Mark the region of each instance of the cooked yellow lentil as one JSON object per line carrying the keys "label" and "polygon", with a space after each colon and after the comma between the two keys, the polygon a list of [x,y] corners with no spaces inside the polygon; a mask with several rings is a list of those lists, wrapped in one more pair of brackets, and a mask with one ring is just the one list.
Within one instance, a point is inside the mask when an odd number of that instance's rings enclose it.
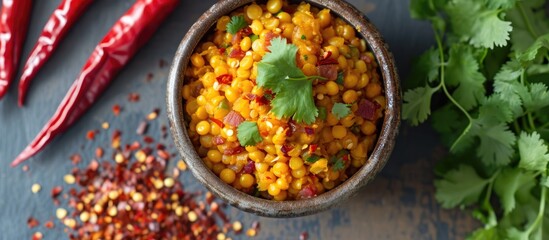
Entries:
{"label": "cooked yellow lentil", "polygon": [[[374,56],[368,50],[365,42],[351,25],[331,14],[329,9],[318,9],[306,3],[294,5],[282,0],[268,0],[264,5],[253,3],[219,19],[211,34],[201,42],[190,59],[190,63],[185,74],[186,82],[182,90],[189,122],[188,127],[190,137],[206,165],[225,182],[242,191],[262,197],[279,201],[313,197],[339,185],[366,163],[369,151],[373,148],[377,135],[377,126],[381,120],[385,106],[385,97]],[[322,81],[317,79],[313,81],[313,94],[316,107],[325,109],[325,118],[318,117],[312,125],[277,118],[271,113],[269,104],[256,100],[271,93],[256,85],[258,64],[269,50],[270,39],[277,36],[286,38],[288,42],[298,47],[297,64],[306,76],[323,76],[319,67],[328,57],[331,64],[336,66],[339,75],[337,80]],[[237,127],[222,122],[231,111],[238,113],[245,121],[256,122],[263,141],[254,146],[241,146],[237,137]],[[243,16],[248,26],[247,30],[232,34],[227,32],[227,25],[231,20],[231,16]],[[357,113],[364,99],[376,104],[375,112],[370,120]],[[349,104],[350,114],[340,118],[331,111],[335,103]],[[344,160],[335,164],[338,157]],[[339,155],[346,150],[344,158]]]}

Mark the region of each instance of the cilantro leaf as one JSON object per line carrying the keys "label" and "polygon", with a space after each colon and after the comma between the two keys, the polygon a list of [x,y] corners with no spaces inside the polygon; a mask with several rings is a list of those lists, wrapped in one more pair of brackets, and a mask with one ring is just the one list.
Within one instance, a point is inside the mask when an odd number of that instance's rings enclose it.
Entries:
{"label": "cilantro leaf", "polygon": [[500,8],[507,9],[511,8],[516,4],[517,0],[484,0],[485,4],[487,4],[489,8],[493,9],[497,9]]}
{"label": "cilantro leaf", "polygon": [[343,71],[339,71],[337,77],[336,82],[338,85],[342,85],[343,87],[344,83],[344,73]]}
{"label": "cilantro leaf", "polygon": [[507,12],[506,18],[512,22],[513,30],[511,33],[511,37],[512,49],[520,52],[524,51],[534,43],[539,34],[545,33],[549,32],[549,20],[547,19],[544,6],[545,2],[544,0],[531,0],[529,1],[522,1],[516,4],[521,7],[514,8]]}
{"label": "cilantro leaf", "polygon": [[532,112],[547,106],[549,106],[549,93],[548,89],[546,85],[542,83],[534,83],[529,85],[529,91],[526,95],[523,91],[521,95],[523,102],[524,108],[528,111]]}
{"label": "cilantro leaf", "polygon": [[522,52],[521,51],[517,51],[517,56],[518,60],[522,63],[527,63],[532,61],[538,57],[538,56],[547,54],[547,51],[549,47],[549,34],[545,34],[545,35],[538,37],[532,45]]}
{"label": "cilantro leaf", "polygon": [[413,66],[410,75],[409,81],[405,82],[408,88],[412,88],[418,86],[426,80],[430,82],[434,81],[438,78],[439,74],[440,63],[439,54],[437,50],[432,47],[420,56],[420,57],[413,61]]}
{"label": "cilantro leaf", "polygon": [[417,19],[428,19],[435,16],[437,13],[432,4],[429,4],[430,0],[411,0],[410,5],[410,14],[412,18]]}
{"label": "cilantro leaf", "polygon": [[349,104],[339,103],[335,103],[332,108],[332,112],[338,120],[343,118],[347,116],[351,113],[350,105]]}
{"label": "cilantro leaf", "polygon": [[456,169],[448,172],[444,175],[443,179],[435,180],[435,185],[437,189],[435,196],[437,200],[441,203],[443,208],[449,208],[458,206],[469,205],[477,201],[481,195],[485,187],[489,182],[489,180],[481,178],[471,166],[465,165],[461,165]]}
{"label": "cilantro leaf", "polygon": [[304,75],[300,68],[297,67],[296,60],[297,46],[287,43],[285,39],[278,37],[271,40],[270,52],[266,54],[258,65],[258,69],[257,84],[261,87],[271,89],[276,95],[271,102],[272,111],[277,118],[290,117],[297,122],[303,122],[307,124],[312,124],[318,115],[318,110],[314,103],[312,86],[312,82],[310,78]]}
{"label": "cilantro leaf", "polygon": [[244,16],[239,15],[237,16],[233,16],[230,21],[227,25],[226,28],[227,32],[231,34],[235,34],[240,30],[248,26],[248,24],[245,19]]}
{"label": "cilantro leaf", "polygon": [[479,115],[478,119],[484,124],[488,126],[501,123],[510,123],[513,119],[513,115],[510,107],[506,104],[502,103],[501,98],[496,95],[492,95],[484,100],[479,108]]}
{"label": "cilantro leaf", "polygon": [[482,1],[474,0],[453,0],[446,7],[446,12],[449,17],[451,25],[455,34],[463,41],[467,41],[472,45],[476,47],[483,47],[492,49],[496,46],[506,46],[509,39],[509,34],[512,29],[511,22],[501,20],[499,17],[499,10],[487,9]]}
{"label": "cilantro leaf", "polygon": [[497,232],[497,229],[493,227],[489,227],[491,228],[482,228],[478,229],[471,234],[471,235],[467,237],[467,240],[494,240],[499,239]]}
{"label": "cilantro leaf", "polygon": [[424,87],[420,87],[413,89],[409,90],[405,93],[403,98],[404,102],[402,115],[403,119],[410,121],[412,125],[417,125],[425,121],[431,112],[430,110],[431,102],[431,98],[434,93],[439,89],[437,88],[433,88],[427,85]]}
{"label": "cilantro leaf", "polygon": [[343,159],[339,158],[341,159],[336,160],[333,165],[333,170],[338,171],[343,170],[345,168],[345,164],[343,160]]}
{"label": "cilantro leaf", "polygon": [[318,107],[319,113],[318,117],[322,120],[326,120],[327,116],[327,112],[325,107]]}
{"label": "cilantro leaf", "polygon": [[509,163],[514,150],[513,148],[516,138],[515,134],[511,132],[506,124],[488,125],[479,126],[477,120],[474,124],[478,126],[472,131],[480,138],[480,144],[477,150],[477,154],[486,165],[491,166],[502,166]]}
{"label": "cilantro leaf", "polygon": [[509,214],[516,206],[516,198],[515,196],[520,189],[530,182],[535,178],[535,174],[528,172],[515,168],[504,168],[495,180],[494,187],[495,192],[497,193],[501,200],[502,205],[505,214]]}
{"label": "cilantro leaf", "polygon": [[237,137],[239,141],[241,146],[254,146],[259,143],[263,140],[259,132],[258,126],[256,122],[245,121],[241,123],[240,123],[237,128]]}
{"label": "cilantro leaf", "polygon": [[518,142],[518,147],[520,156],[519,167],[527,170],[536,171],[547,171],[547,165],[549,162],[549,155],[547,146],[541,138],[540,140],[540,135],[536,132],[529,134],[522,132],[519,137]]}
{"label": "cilantro leaf", "polygon": [[445,75],[448,86],[458,86],[453,95],[466,111],[476,106],[480,100],[484,97],[485,89],[483,85],[486,79],[479,71],[479,65],[472,52],[472,48],[461,45],[454,45],[450,50],[449,59],[447,65],[447,74]]}
{"label": "cilantro leaf", "polygon": [[308,157],[307,156],[306,161],[310,163],[314,163],[320,159],[321,158],[317,155],[312,155]]}

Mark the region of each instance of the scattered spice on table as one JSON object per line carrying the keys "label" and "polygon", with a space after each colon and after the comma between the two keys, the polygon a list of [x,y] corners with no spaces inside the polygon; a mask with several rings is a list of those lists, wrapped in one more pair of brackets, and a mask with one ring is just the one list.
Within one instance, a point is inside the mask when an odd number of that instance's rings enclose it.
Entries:
{"label": "scattered spice on table", "polygon": [[37,183],[36,183],[32,185],[31,188],[32,193],[36,194],[37,193],[41,190],[41,185]]}
{"label": "scattered spice on table", "polygon": [[179,0],[138,0],[115,24],[95,49],[82,70],[80,75],[71,87],[56,112],[32,142],[16,158],[11,165],[15,166],[38,153],[55,137],[65,131],[91,107],[111,82],[113,78],[120,70],[151,37],[163,20],[173,11]]}
{"label": "scattered spice on table", "polygon": [[32,0],[3,0],[0,12],[0,40],[0,62],[0,100],[7,92],[11,83],[17,74],[19,61],[27,33],[32,7]]}
{"label": "scattered spice on table", "polygon": [[86,138],[89,140],[93,140],[95,139],[95,135],[96,131],[94,130],[89,130],[86,135]]}
{"label": "scattered spice on table", "polygon": [[140,95],[137,93],[132,93],[128,94],[128,101],[131,102],[138,102],[140,99]]}
{"label": "scattered spice on table", "polygon": [[49,220],[50,221],[45,222],[44,227],[46,227],[48,229],[53,229],[55,227],[55,223],[54,225],[53,221]]}
{"label": "scattered spice on table", "polygon": [[40,225],[39,221],[33,217],[32,216],[28,218],[27,223],[28,228],[31,229],[38,226],[39,225]]}
{"label": "scattered spice on table", "polygon": [[42,66],[46,63],[74,23],[79,19],[82,14],[93,1],[94,0],[63,0],[54,11],[46,23],[40,35],[36,44],[30,54],[23,69],[19,84],[19,91],[18,102],[19,106],[23,106],[28,88],[32,80],[36,75]]}
{"label": "scattered spice on table", "polygon": [[32,236],[32,240],[42,240],[43,238],[43,234],[40,232],[35,232]]}
{"label": "scattered spice on table", "polygon": [[[80,154],[74,154],[70,156],[70,158],[71,162],[75,165],[81,162],[82,160],[82,158]],[[87,136],[89,133],[88,131]],[[94,133],[95,135],[95,132]]]}

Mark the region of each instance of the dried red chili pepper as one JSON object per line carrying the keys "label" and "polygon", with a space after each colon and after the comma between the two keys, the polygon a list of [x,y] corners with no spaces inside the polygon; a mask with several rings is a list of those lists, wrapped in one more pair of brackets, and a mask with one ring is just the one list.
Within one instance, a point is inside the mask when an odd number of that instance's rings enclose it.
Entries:
{"label": "dried red chili pepper", "polygon": [[10,165],[15,166],[41,151],[51,140],[69,127],[90,108],[110,83],[114,76],[151,37],[162,21],[173,11],[179,0],[138,0],[115,24],[95,49],[82,70],[81,74],[73,84],[54,115],[37,136]]}
{"label": "dried red chili pepper", "polygon": [[5,95],[18,69],[19,60],[24,42],[26,37],[30,16],[32,4],[32,0],[3,0],[0,15],[0,35],[2,36],[0,39],[0,58],[3,59],[0,63],[0,99]]}
{"label": "dried red chili pepper", "polygon": [[36,44],[30,54],[23,69],[23,72],[19,82],[19,89],[18,102],[19,106],[23,106],[28,88],[33,78],[35,77],[39,70],[48,60],[68,31],[81,15],[84,11],[94,0],[63,0],[52,14],[43,29]]}

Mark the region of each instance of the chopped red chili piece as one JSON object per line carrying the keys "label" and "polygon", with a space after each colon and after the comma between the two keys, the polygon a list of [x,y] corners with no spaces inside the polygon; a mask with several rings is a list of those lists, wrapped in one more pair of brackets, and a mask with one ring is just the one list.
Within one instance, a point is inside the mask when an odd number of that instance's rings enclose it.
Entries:
{"label": "chopped red chili piece", "polygon": [[230,74],[224,74],[219,76],[215,79],[217,80],[219,84],[230,84],[232,82],[233,78],[234,77]]}
{"label": "chopped red chili piece", "polygon": [[306,232],[302,232],[300,235],[299,240],[308,240],[309,236],[308,232],[304,231]]}
{"label": "chopped red chili piece", "polygon": [[297,130],[298,129],[298,125],[296,124],[294,120],[289,120],[288,125],[288,130],[286,132],[286,136],[289,137],[293,135]]}
{"label": "chopped red chili piece", "polygon": [[220,120],[213,118],[209,118],[210,120],[211,121],[216,124],[221,128],[225,127],[224,126],[224,123]]}
{"label": "chopped red chili piece", "polygon": [[138,102],[140,99],[140,95],[137,93],[130,93],[128,96],[128,101],[131,102]]}
{"label": "chopped red chili piece", "polygon": [[45,221],[44,227],[49,228],[47,229],[51,229],[55,227],[55,223],[54,225],[53,221],[47,221],[46,223]]}
{"label": "chopped red chili piece", "polygon": [[11,1],[2,1],[2,6],[0,14],[0,35],[2,36],[0,39],[0,57],[3,61],[0,61],[0,100],[7,92],[11,83],[17,74],[19,61],[27,33],[32,7],[32,0],[13,0]]}
{"label": "chopped red chili piece", "polygon": [[229,148],[224,150],[224,155],[235,155],[241,153],[245,150],[245,148],[241,146],[237,146],[239,147]]}
{"label": "chopped red chili piece", "polygon": [[362,99],[359,103],[357,111],[356,110],[356,115],[357,115],[367,120],[374,120],[376,110],[380,107],[377,103],[378,102],[373,102],[367,99]]}
{"label": "chopped red chili piece", "polygon": [[321,58],[317,63],[317,66],[326,65],[334,64],[338,64],[338,61],[336,59],[332,58],[331,59],[332,53],[331,51],[328,51],[324,53],[324,54]]}
{"label": "chopped red chili piece", "polygon": [[252,174],[255,170],[255,162],[251,160],[248,160],[247,164],[243,167],[242,171],[243,173]]}
{"label": "chopped red chili piece", "polygon": [[337,79],[338,75],[338,65],[336,64],[323,64],[325,65],[321,65],[317,66],[317,71],[320,76],[326,78],[326,80],[331,81],[333,81]]}
{"label": "chopped red chili piece", "polygon": [[221,145],[225,143],[225,139],[223,137],[219,136],[215,136],[213,139],[213,143],[216,145]]}
{"label": "chopped red chili piece", "polygon": [[22,71],[22,74],[19,83],[19,92],[18,101],[19,107],[23,105],[28,88],[32,80],[36,75],[40,69],[49,59],[69,30],[91,4],[94,0],[63,0],[54,11],[46,23],[40,35],[36,44],[30,54]]}
{"label": "chopped red chili piece", "polygon": [[311,184],[308,185],[302,188],[298,193],[297,199],[306,199],[311,198],[317,195],[317,190],[315,186]]}
{"label": "chopped red chili piece", "polygon": [[154,139],[152,137],[148,136],[144,136],[143,139],[144,142],[148,144],[150,144],[154,143]]}
{"label": "chopped red chili piece", "polygon": [[318,144],[311,144],[309,148],[309,152],[310,154],[314,153],[317,149],[318,148]]}
{"label": "chopped red chili piece", "polygon": [[313,128],[309,127],[305,127],[304,130],[305,128],[305,133],[308,135],[312,135],[316,132],[315,131]]}
{"label": "chopped red chili piece", "polygon": [[242,59],[244,56],[245,58],[246,52],[243,51],[239,48],[241,47],[233,47],[233,48],[229,54],[229,57],[238,59]]}
{"label": "chopped red chili piece", "polygon": [[[112,81],[114,77],[152,36],[160,24],[175,8],[180,0],[137,0],[134,4],[115,24],[95,49],[81,71],[80,75],[71,87],[55,113],[35,139],[18,155],[11,165],[15,166],[38,153],[55,137],[63,132],[76,122],[95,102]],[[13,2],[31,2],[28,0],[19,0]],[[17,15],[27,15],[18,13]]]}
{"label": "chopped red chili piece", "polygon": [[95,139],[95,135],[96,131],[94,130],[89,130],[86,135],[86,138],[89,140],[93,140]]}
{"label": "chopped red chili piece", "polygon": [[239,113],[233,110],[232,110],[225,116],[224,121],[224,123],[231,126],[236,127],[245,120]]}
{"label": "chopped red chili piece", "polygon": [[247,36],[252,34],[253,33],[252,29],[248,26],[249,27],[246,27],[240,30],[241,31],[243,35]]}
{"label": "chopped red chili piece", "polygon": [[284,144],[283,146],[282,144],[281,151],[285,156],[288,156],[288,154],[293,148],[294,147],[286,144]]}

